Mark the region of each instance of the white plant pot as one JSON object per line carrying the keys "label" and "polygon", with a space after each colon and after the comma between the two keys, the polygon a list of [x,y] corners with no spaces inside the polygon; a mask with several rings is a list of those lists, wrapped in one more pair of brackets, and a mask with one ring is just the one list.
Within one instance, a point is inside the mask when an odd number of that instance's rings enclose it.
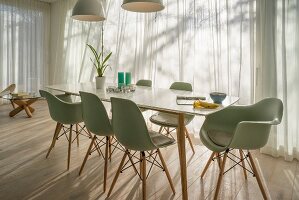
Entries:
{"label": "white plant pot", "polygon": [[105,89],[105,85],[106,77],[104,76],[102,77],[95,77],[96,81],[96,88],[99,89]]}

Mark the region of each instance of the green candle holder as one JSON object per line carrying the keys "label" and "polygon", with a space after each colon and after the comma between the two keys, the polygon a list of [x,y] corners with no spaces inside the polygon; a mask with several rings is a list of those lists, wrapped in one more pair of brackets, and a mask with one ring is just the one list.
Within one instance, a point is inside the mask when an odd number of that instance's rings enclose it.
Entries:
{"label": "green candle holder", "polygon": [[126,85],[130,85],[131,83],[131,77],[132,79],[131,74],[131,72],[126,72],[125,75],[125,83]]}
{"label": "green candle holder", "polygon": [[125,73],[123,72],[118,72],[118,87],[120,88],[125,85]]}

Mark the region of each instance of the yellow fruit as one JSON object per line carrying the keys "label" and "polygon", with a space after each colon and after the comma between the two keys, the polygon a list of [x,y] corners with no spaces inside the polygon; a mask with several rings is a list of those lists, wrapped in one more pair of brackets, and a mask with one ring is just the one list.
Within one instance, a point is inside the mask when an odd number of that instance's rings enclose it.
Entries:
{"label": "yellow fruit", "polygon": [[196,101],[194,101],[193,107],[196,108],[204,108],[213,109],[219,107],[219,106],[218,104],[210,103],[198,100]]}

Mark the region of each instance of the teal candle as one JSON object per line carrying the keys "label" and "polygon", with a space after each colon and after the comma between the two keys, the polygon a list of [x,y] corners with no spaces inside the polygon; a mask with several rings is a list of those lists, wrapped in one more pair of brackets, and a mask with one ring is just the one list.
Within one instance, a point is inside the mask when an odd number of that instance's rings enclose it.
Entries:
{"label": "teal candle", "polygon": [[131,83],[131,72],[126,72],[125,77],[125,81],[126,85],[130,85]]}
{"label": "teal candle", "polygon": [[123,72],[118,72],[118,87],[120,87],[124,85],[125,85],[125,73]]}

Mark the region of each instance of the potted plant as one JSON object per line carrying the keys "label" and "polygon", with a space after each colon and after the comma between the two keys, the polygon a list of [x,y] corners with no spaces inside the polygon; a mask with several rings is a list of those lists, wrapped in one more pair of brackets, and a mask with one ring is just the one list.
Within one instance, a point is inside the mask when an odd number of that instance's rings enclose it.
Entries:
{"label": "potted plant", "polygon": [[94,56],[94,60],[91,58],[90,58],[93,63],[93,65],[96,69],[97,75],[95,79],[96,79],[96,88],[99,89],[104,89],[105,85],[105,81],[106,79],[104,75],[106,70],[109,65],[107,63],[110,58],[112,54],[112,52],[111,52],[106,56],[104,58],[104,54],[103,35],[103,30],[102,28],[102,33],[101,48],[101,52],[97,52],[97,51],[92,45],[88,44],[87,45],[91,50]]}

